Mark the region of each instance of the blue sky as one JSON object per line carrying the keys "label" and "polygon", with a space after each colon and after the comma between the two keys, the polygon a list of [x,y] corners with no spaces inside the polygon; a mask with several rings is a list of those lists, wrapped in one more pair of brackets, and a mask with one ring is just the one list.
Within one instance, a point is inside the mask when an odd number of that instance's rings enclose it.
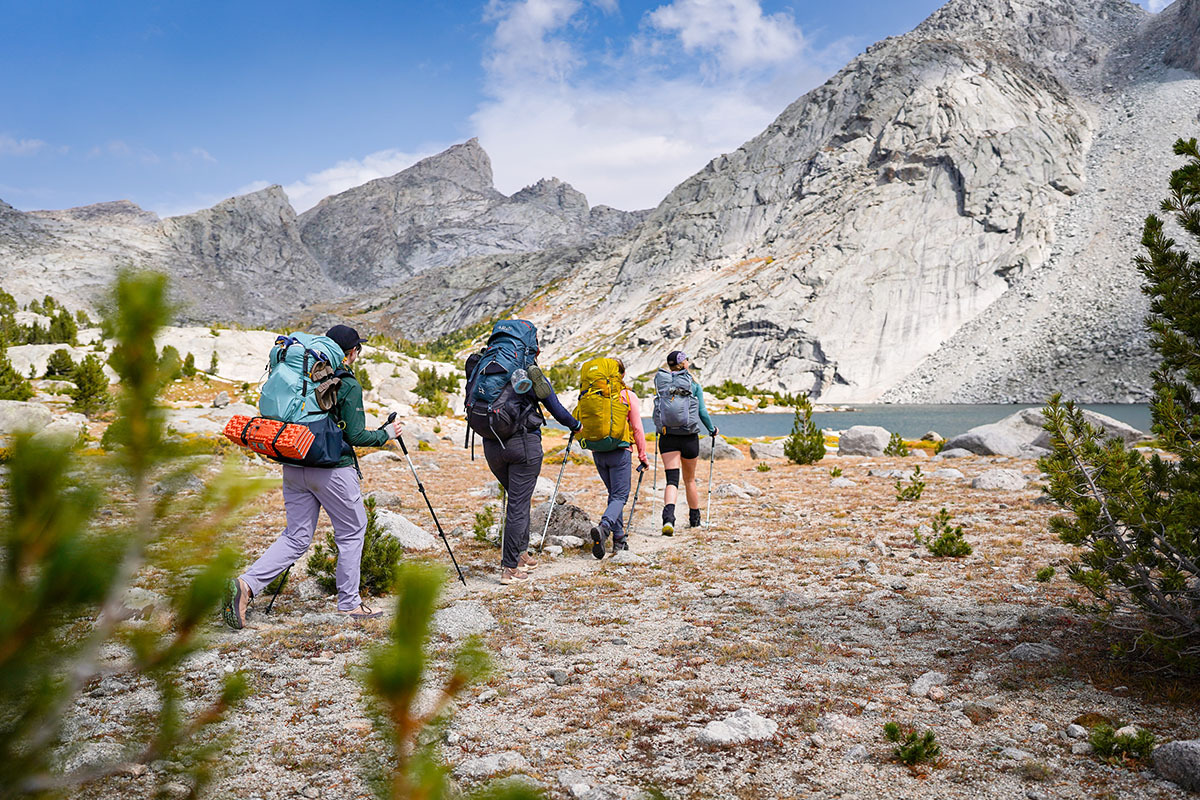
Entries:
{"label": "blue sky", "polygon": [[273,183],[282,184],[299,212],[336,191],[403,169],[417,159],[476,135],[491,156],[498,189],[509,194],[542,177],[560,177],[588,195],[590,201],[625,208],[654,207],[676,183],[762,130],[786,105],[828,77],[871,42],[909,30],[940,5],[939,0],[841,0],[831,3],[760,0],[488,0],[484,2],[363,2],[180,0],[100,2],[93,0],[0,0],[0,68],[0,199],[27,211],[127,198],[161,215],[189,212]]}

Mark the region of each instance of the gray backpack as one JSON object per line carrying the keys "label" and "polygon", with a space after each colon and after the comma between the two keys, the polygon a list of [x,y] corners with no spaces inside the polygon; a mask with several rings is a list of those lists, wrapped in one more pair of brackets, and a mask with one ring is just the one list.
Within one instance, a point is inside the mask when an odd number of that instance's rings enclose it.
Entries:
{"label": "gray backpack", "polygon": [[656,374],[654,380],[656,393],[654,401],[653,419],[658,432],[668,434],[694,434],[700,431],[699,402],[692,390],[693,381],[687,369],[674,372],[661,367]]}

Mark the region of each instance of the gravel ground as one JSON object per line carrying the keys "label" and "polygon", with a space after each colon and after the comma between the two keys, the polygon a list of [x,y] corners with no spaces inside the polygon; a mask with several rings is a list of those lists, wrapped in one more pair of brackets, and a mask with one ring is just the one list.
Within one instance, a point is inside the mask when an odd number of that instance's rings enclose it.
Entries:
{"label": "gravel ground", "polygon": [[[666,538],[657,533],[659,507],[645,481],[629,564],[595,560],[585,548],[547,559],[528,586],[499,587],[497,550],[472,538],[470,524],[484,499],[469,492],[491,480],[484,463],[445,441],[414,459],[469,579],[467,587],[448,582],[433,648],[440,673],[462,632],[480,628],[499,668],[494,678],[460,698],[442,748],[464,786],[495,770],[526,774],[554,797],[616,798],[655,786],[669,797],[1018,798],[1180,798],[1180,790],[1151,772],[1112,766],[1073,751],[1066,727],[1083,714],[1098,713],[1150,729],[1163,741],[1200,735],[1197,689],[1106,658],[1106,643],[1091,623],[1062,608],[1077,592],[1062,574],[1071,550],[1046,533],[1053,507],[1040,502],[1035,462],[1002,458],[962,458],[923,467],[953,466],[965,479],[931,479],[918,502],[897,502],[893,478],[871,477],[870,470],[909,468],[920,458],[830,457],[811,467],[776,461],[763,473],[749,460],[717,462],[714,483],[758,489],[758,496],[714,498],[712,526]],[[256,692],[227,724],[231,744],[221,759],[212,796],[225,798],[367,797],[362,761],[383,751],[354,677],[371,645],[385,638],[388,619],[344,624],[310,579],[289,585],[270,616],[255,612],[241,633],[212,624],[210,649],[194,658],[183,683],[192,703],[212,695],[226,670],[247,669]],[[64,753],[75,760],[99,754],[154,701],[149,688],[105,678],[80,699]],[[892,761],[881,728],[889,719],[935,732],[944,754],[935,764],[911,770]],[[975,551],[963,559],[932,559],[914,544],[912,532],[945,506]],[[408,518],[432,528],[404,462],[369,459],[364,488],[398,493]],[[766,740],[726,746],[698,741],[702,729],[744,708],[778,727]],[[279,491],[269,494],[236,535],[248,554],[261,552],[284,523]],[[173,765],[156,761],[149,773],[118,776],[80,794],[87,797],[150,797],[155,777],[170,782]],[[570,463],[562,485],[576,503],[597,516],[604,501],[592,467]],[[1031,482],[1020,491],[971,490],[970,479],[996,467],[1020,470]],[[1044,660],[1022,661],[1008,656],[1022,642],[1053,646]],[[1048,564],[1059,565],[1058,576],[1039,584],[1033,574]],[[830,487],[834,465],[853,486]],[[444,549],[424,554],[450,566]]]}

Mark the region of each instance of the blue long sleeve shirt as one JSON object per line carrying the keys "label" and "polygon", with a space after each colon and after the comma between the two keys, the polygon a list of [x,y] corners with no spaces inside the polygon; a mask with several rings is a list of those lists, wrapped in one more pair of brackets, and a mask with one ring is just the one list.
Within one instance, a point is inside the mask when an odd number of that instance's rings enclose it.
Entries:
{"label": "blue long sleeve shirt", "polygon": [[703,391],[701,385],[693,379],[692,386],[693,395],[697,398],[699,415],[701,423],[705,426],[709,434],[712,435],[716,429],[709,416],[705,404]]}
{"label": "blue long sleeve shirt", "polygon": [[581,428],[581,424],[560,402],[551,385],[549,396],[544,400],[539,400],[531,389],[527,394],[536,402],[541,402],[551,414],[557,422],[572,431],[577,431]]}

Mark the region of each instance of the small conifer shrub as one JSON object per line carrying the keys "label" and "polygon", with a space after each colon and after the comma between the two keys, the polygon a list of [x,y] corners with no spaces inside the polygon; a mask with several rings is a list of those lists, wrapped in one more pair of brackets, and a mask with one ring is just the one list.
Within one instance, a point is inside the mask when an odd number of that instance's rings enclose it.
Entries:
{"label": "small conifer shrub", "polygon": [[918,764],[935,760],[941,753],[940,745],[935,741],[935,735],[932,730],[927,730],[922,734],[917,734],[915,730],[899,724],[893,721],[888,721],[884,726],[883,730],[885,738],[896,745],[893,751],[895,758],[902,763],[910,767]]}
{"label": "small conifer shrub", "polygon": [[219,363],[218,356],[215,347],[211,355],[208,373],[214,376],[217,372]]}
{"label": "small conifer shrub", "polygon": [[795,413],[792,430],[784,445],[784,451],[787,458],[795,464],[810,464],[821,460],[826,455],[824,436],[821,430],[812,420],[812,405],[806,395],[800,395],[795,402]]}
{"label": "small conifer shrub", "polygon": [[495,509],[490,505],[486,505],[481,511],[476,512],[473,529],[474,538],[478,541],[486,543],[490,543],[488,537],[488,533],[490,529],[495,522]]}
{"label": "small conifer shrub", "polygon": [[756,470],[760,472],[766,472],[771,470],[770,464],[763,462],[759,462],[756,466]]}
{"label": "small conifer shrub", "polygon": [[1036,580],[1039,582],[1048,582],[1056,575],[1056,569],[1052,566],[1046,566],[1038,571],[1035,576]]}
{"label": "small conifer shrub", "polygon": [[842,476],[843,472],[842,468],[838,467],[833,467],[830,471],[831,478],[837,478]]}
{"label": "small conifer shrub", "polygon": [[922,478],[923,476],[919,466],[917,466],[914,471],[907,485],[899,478],[896,479],[895,485],[897,501],[915,501],[919,500],[926,485]]}
{"label": "small conifer shrub", "polygon": [[72,373],[76,365],[68,350],[63,348],[54,351],[48,359],[45,374],[45,378],[69,377]]}
{"label": "small conifer shrub", "polygon": [[892,432],[888,443],[884,450],[884,454],[890,456],[906,457],[910,455],[910,451],[906,443],[898,432]]}
{"label": "small conifer shrub", "polygon": [[72,407],[83,413],[93,415],[105,409],[110,405],[109,382],[104,370],[104,365],[96,355],[90,353],[76,367],[71,375],[71,381],[76,385],[67,392],[72,398]]}
{"label": "small conifer shrub", "polygon": [[919,543],[923,543],[931,554],[938,557],[960,557],[969,555],[973,552],[973,548],[963,537],[961,526],[950,526],[951,515],[943,507],[935,516],[931,524],[932,532],[928,539],[923,538],[918,531],[914,531],[915,537]]}
{"label": "small conifer shrub", "polygon": [[197,371],[194,354],[189,352],[184,359],[181,368],[181,373],[183,377],[190,378],[195,376]]}
{"label": "small conifer shrub", "polygon": [[0,350],[0,399],[24,401],[33,396],[33,389],[28,380],[24,377],[14,368],[5,351]]}
{"label": "small conifer shrub", "polygon": [[[392,593],[395,583],[396,566],[402,553],[400,541],[385,532],[378,523],[375,498],[368,497],[364,500],[367,516],[367,525],[362,552],[360,576],[360,591],[376,596]],[[333,534],[328,532],[324,543],[317,542],[306,564],[306,572],[315,578],[319,586],[330,595],[337,591],[335,575],[338,553]]]}

